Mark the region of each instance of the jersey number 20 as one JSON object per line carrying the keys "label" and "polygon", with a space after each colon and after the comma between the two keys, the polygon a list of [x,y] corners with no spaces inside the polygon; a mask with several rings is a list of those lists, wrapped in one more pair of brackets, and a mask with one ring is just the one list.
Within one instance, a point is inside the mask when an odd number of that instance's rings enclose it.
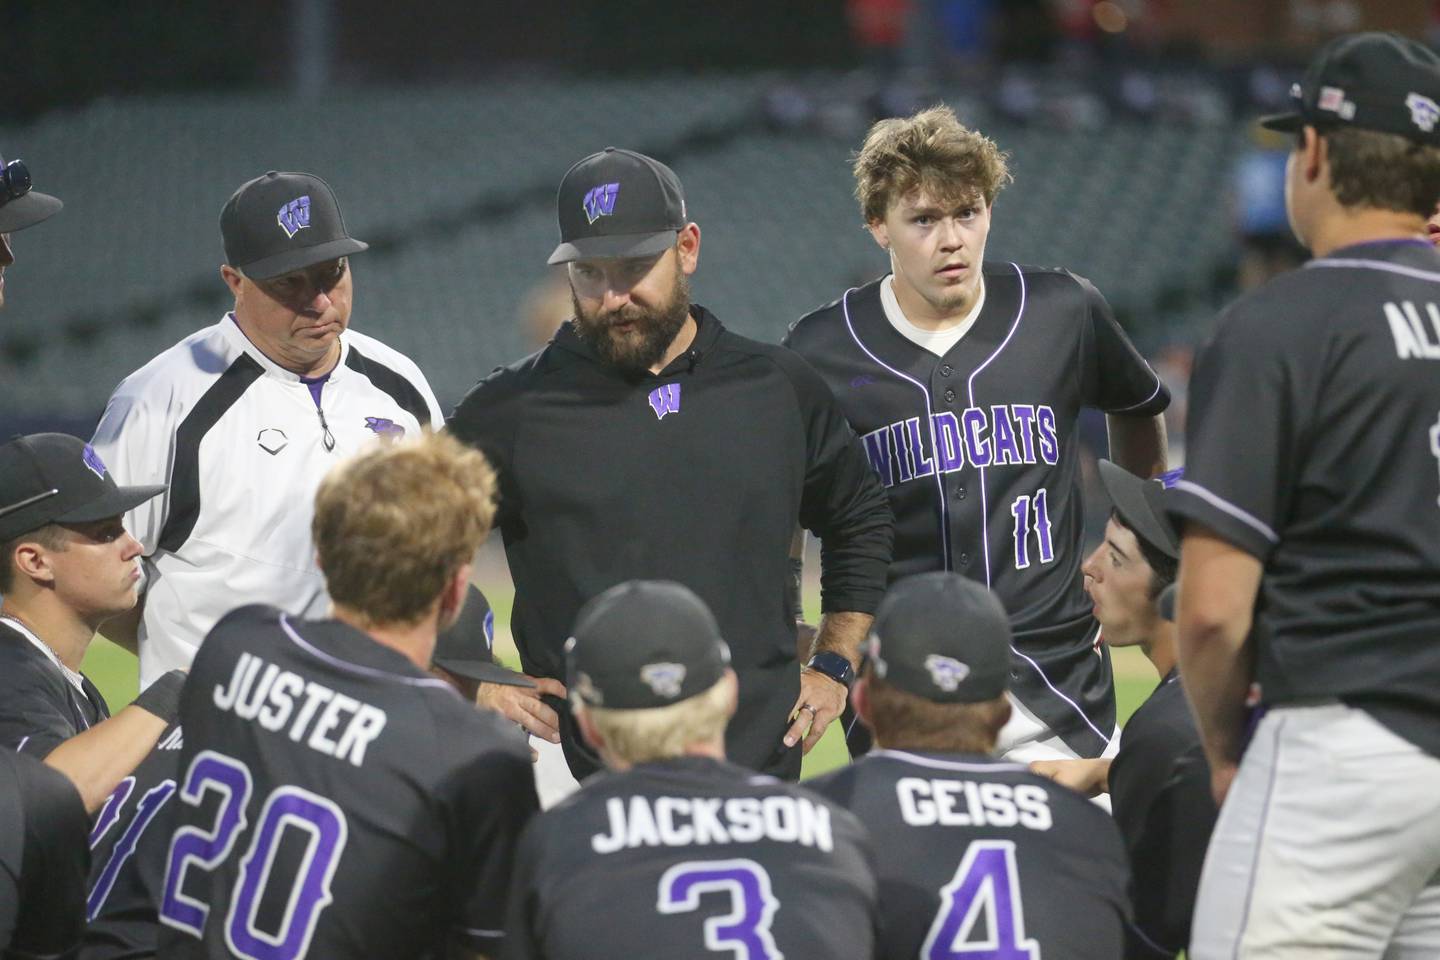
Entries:
{"label": "jersey number 20", "polygon": [[940,906],[920,952],[921,960],[1039,960],[1040,949],[1037,941],[1026,938],[1021,894],[1013,841],[1003,840],[977,840],[970,844],[951,882],[940,891]]}
{"label": "jersey number 20", "polygon": [[[343,813],[335,803],[300,787],[279,786],[266,797],[251,842],[242,859],[224,926],[225,942],[234,955],[252,960],[295,960],[304,957],[322,911],[332,901],[330,886],[347,839],[348,827]],[[215,870],[231,855],[247,825],[245,814],[252,790],[251,774],[242,762],[208,749],[194,757],[179,793],[182,803],[199,807],[207,793],[217,793],[221,801],[210,829],[187,825],[176,830],[170,848],[160,912],[161,922],[201,938],[211,905],[184,893],[187,872],[192,868]],[[306,846],[297,875],[287,878],[274,875],[273,859],[284,833],[292,828],[304,832]],[[289,881],[279,901],[288,905],[277,931],[258,928],[256,915],[268,886]]]}
{"label": "jersey number 20", "polygon": [[728,893],[732,907],[726,915],[708,918],[704,924],[705,947],[711,952],[728,953],[737,960],[783,960],[783,955],[776,945],[770,927],[780,902],[773,895],[769,875],[762,865],[750,859],[739,858],[731,860],[688,861],[672,865],[661,877],[658,887],[657,910],[663,914],[674,914],[699,910],[701,894],[716,892]]}

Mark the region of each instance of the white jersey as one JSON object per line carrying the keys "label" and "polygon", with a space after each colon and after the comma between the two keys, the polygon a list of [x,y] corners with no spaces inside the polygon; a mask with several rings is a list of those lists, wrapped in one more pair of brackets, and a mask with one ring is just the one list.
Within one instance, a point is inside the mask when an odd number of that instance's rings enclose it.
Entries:
{"label": "white jersey", "polygon": [[127,513],[124,523],[145,548],[145,610],[139,633],[142,688],[170,669],[187,667],[208,630],[231,608],[264,602],[301,617],[326,616],[329,603],[310,533],[315,491],[330,467],[381,437],[414,436],[423,426],[442,427],[442,412],[427,382],[413,361],[370,337],[350,330],[341,335],[342,356],[315,399],[310,385],[264,356],[229,314],[218,323],[192,334],[122,381],[109,400],[92,444],[121,485],[168,483],[170,490]]}

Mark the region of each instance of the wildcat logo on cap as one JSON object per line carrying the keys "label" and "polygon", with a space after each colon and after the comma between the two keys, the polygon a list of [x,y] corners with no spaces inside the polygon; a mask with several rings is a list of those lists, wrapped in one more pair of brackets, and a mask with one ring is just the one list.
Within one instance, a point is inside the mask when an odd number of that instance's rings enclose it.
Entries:
{"label": "wildcat logo on cap", "polygon": [[645,665],[640,672],[640,679],[647,684],[657,696],[673,699],[679,696],[687,670],[683,664],[666,662]]}
{"label": "wildcat logo on cap", "polygon": [[289,238],[293,238],[302,229],[310,227],[310,195],[304,195],[287,203],[280,208],[277,214],[277,221]]}
{"label": "wildcat logo on cap", "polygon": [[98,477],[103,480],[106,473],[106,467],[96,452],[90,444],[86,444],[83,449],[82,460],[86,467]]}
{"label": "wildcat logo on cap", "polygon": [[657,387],[648,394],[648,401],[658,420],[663,418],[668,414],[680,412],[681,386],[678,382]]}
{"label": "wildcat logo on cap", "polygon": [[946,692],[954,692],[970,672],[969,666],[953,658],[936,654],[932,654],[926,657],[924,664],[936,686]]}
{"label": "wildcat logo on cap", "polygon": [[1440,106],[1433,100],[1426,96],[1412,92],[1407,95],[1405,102],[1411,113],[1411,120],[1421,130],[1428,133],[1433,132],[1437,122],[1440,118]]}
{"label": "wildcat logo on cap", "polygon": [[593,188],[585,194],[582,205],[589,223],[594,224],[596,220],[603,216],[608,216],[613,214],[620,184],[616,182],[598,186]]}

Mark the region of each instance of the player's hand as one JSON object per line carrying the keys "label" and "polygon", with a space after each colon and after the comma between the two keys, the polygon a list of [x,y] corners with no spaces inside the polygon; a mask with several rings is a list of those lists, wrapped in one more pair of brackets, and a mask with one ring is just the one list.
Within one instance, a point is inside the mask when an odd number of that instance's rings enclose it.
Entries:
{"label": "player's hand", "polygon": [[1221,807],[1238,772],[1238,764],[1231,762],[1216,763],[1211,761],[1211,782],[1212,792],[1217,808]]}
{"label": "player's hand", "polygon": [[1046,777],[1087,797],[1093,797],[1108,791],[1108,777],[1111,761],[1107,759],[1033,760],[1029,766],[1031,772]]}
{"label": "player's hand", "polygon": [[477,705],[495,710],[530,733],[556,744],[560,743],[559,717],[556,711],[544,703],[541,697],[547,695],[565,699],[566,687],[554,678],[530,677],[536,685],[532,688],[504,684],[480,683],[476,697]]}
{"label": "player's hand", "polygon": [[800,693],[790,715],[791,724],[784,736],[784,743],[787,748],[792,747],[803,738],[803,753],[807,755],[821,737],[828,725],[840,715],[847,701],[848,691],[844,685],[817,671],[801,668]]}

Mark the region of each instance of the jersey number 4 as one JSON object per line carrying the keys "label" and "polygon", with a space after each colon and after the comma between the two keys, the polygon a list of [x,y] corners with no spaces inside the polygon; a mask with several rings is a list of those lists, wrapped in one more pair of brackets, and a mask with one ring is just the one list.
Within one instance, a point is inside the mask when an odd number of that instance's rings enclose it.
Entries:
{"label": "jersey number 4", "polygon": [[1016,569],[1025,569],[1031,565],[1029,543],[1032,526],[1037,540],[1037,554],[1039,563],[1044,564],[1054,561],[1054,554],[1046,488],[1039,488],[1033,496],[1021,495],[1012,503],[1011,512],[1015,522],[1013,533],[1015,565]]}
{"label": "jersey number 4", "polygon": [[771,925],[779,903],[772,891],[769,875],[762,865],[750,859],[738,858],[733,860],[689,861],[675,864],[662,875],[658,887],[657,909],[662,915],[689,912],[699,910],[701,895],[707,893],[727,893],[730,900],[730,911],[724,915],[707,919],[704,924],[705,945],[708,951],[728,954],[737,960],[784,960],[771,934]]}
{"label": "jersey number 4", "polygon": [[979,840],[970,844],[951,882],[940,891],[940,906],[920,952],[921,960],[1039,960],[1040,949],[1037,941],[1026,938],[1021,894],[1013,841]]}
{"label": "jersey number 4", "polygon": [[[296,786],[280,786],[266,796],[252,840],[241,861],[224,928],[225,941],[232,954],[252,960],[297,960],[305,955],[321,913],[331,901],[331,883],[347,839],[348,827],[343,812],[331,801]],[[185,893],[186,874],[193,867],[206,871],[215,870],[231,855],[247,825],[245,814],[252,790],[251,774],[242,762],[208,749],[194,757],[179,793],[182,803],[199,807],[208,793],[218,794],[219,804],[209,829],[188,825],[175,830],[169,853],[159,919],[169,926],[202,938],[211,905]],[[302,831],[306,846],[296,876],[278,877],[272,869],[274,856],[287,829]],[[278,902],[288,904],[278,930],[267,931],[257,926],[257,914],[269,885],[283,883]]]}

